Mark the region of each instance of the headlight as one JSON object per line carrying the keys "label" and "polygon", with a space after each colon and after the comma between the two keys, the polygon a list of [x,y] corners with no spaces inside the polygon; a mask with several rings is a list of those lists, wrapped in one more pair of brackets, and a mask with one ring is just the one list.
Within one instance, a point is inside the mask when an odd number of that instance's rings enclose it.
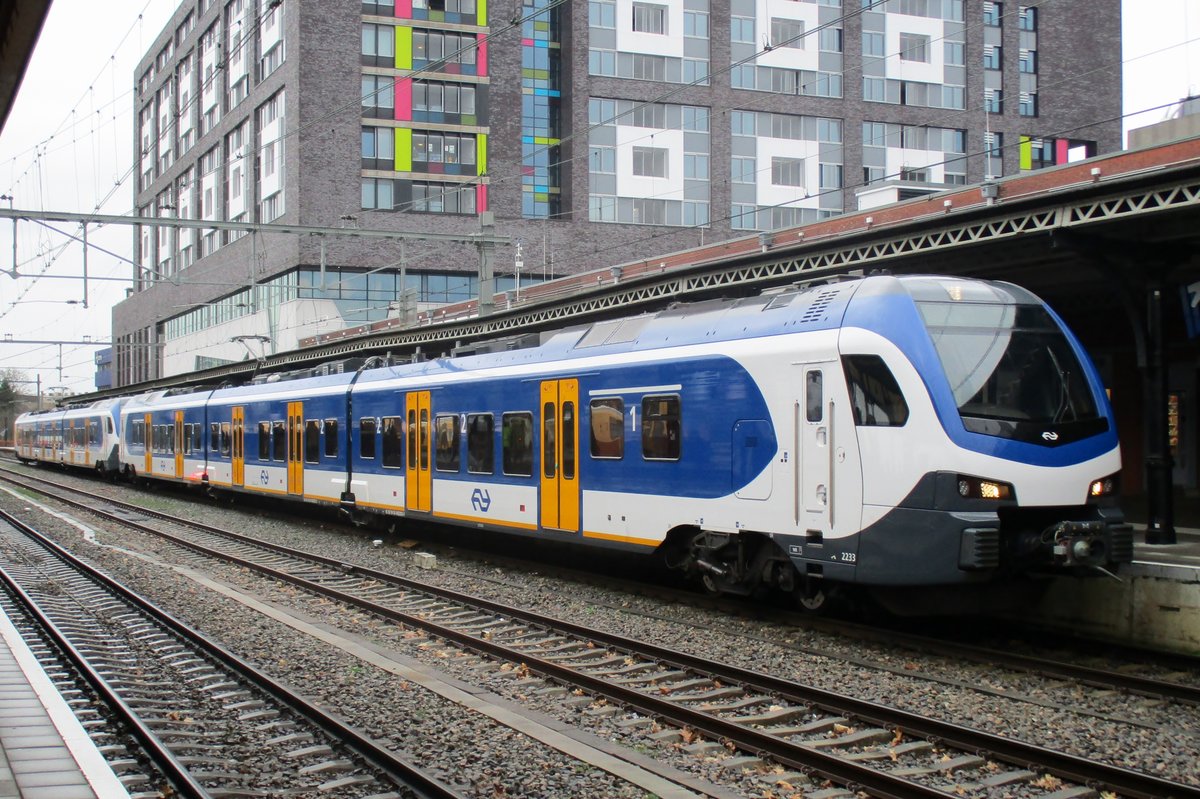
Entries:
{"label": "headlight", "polygon": [[1114,474],[1107,477],[1092,481],[1089,486],[1088,493],[1088,498],[1096,498],[1112,496],[1118,493],[1119,489],[1119,474]]}
{"label": "headlight", "polygon": [[1014,498],[1015,493],[1011,484],[1003,482],[968,476],[959,475],[957,484],[960,496],[964,498],[991,500],[1010,500]]}

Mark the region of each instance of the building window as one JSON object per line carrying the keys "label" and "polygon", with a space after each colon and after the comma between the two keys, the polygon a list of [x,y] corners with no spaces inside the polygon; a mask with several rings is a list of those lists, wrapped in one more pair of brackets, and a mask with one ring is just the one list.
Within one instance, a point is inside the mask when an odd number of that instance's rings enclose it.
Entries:
{"label": "building window", "polygon": [[616,7],[615,3],[608,0],[591,0],[589,3],[589,25],[596,28],[615,29],[616,25]]}
{"label": "building window", "polygon": [[796,49],[804,49],[804,24],[802,20],[783,18],[771,18],[771,24],[770,43],[772,47],[782,47]]}
{"label": "building window", "polygon": [[1002,68],[1002,48],[998,45],[985,45],[983,52],[983,66],[987,69],[998,70]]}
{"label": "building window", "polygon": [[709,18],[708,14],[703,12],[684,11],[684,37],[690,37],[708,39],[709,35]]}
{"label": "building window", "polygon": [[820,189],[839,189],[843,187],[843,165],[839,164],[823,164],[820,164]]}
{"label": "building window", "polygon": [[755,44],[755,19],[751,17],[739,17],[735,16],[731,18],[731,41],[737,43],[744,43]]}
{"label": "building window", "polygon": [[361,148],[362,168],[391,170],[395,170],[394,147],[395,138],[394,129],[386,127],[362,127]]}
{"label": "building window", "polygon": [[843,30],[840,28],[823,28],[818,32],[819,50],[822,52],[827,52],[842,53],[844,48],[843,43]]}
{"label": "building window", "polygon": [[731,214],[730,221],[732,229],[749,230],[756,229],[756,208],[754,205],[742,204],[733,204]]}
{"label": "building window", "polygon": [[952,41],[944,42],[944,62],[946,66],[965,66],[965,43]]}
{"label": "building window", "polygon": [[1037,54],[1035,50],[1023,49],[1019,51],[1018,68],[1020,72],[1032,74],[1037,72]]}
{"label": "building window", "polygon": [[928,16],[928,0],[898,0],[898,13],[915,16]]}
{"label": "building window", "polygon": [[863,77],[863,97],[864,101],[879,102],[886,102],[886,80],[882,78]]}
{"label": "building window", "polygon": [[635,176],[656,177],[664,178],[668,176],[668,152],[666,148],[640,147],[634,146],[632,150],[632,171]]}
{"label": "building window", "polygon": [[1018,29],[1028,31],[1036,31],[1038,22],[1037,18],[1038,10],[1036,7],[1024,6],[1018,6]]}
{"label": "building window", "polygon": [[615,174],[616,170],[616,148],[612,147],[600,147],[594,146],[589,148],[589,170],[591,173],[608,174]]}
{"label": "building window", "polygon": [[662,5],[634,2],[632,6],[633,17],[632,22],[632,30],[638,32],[664,35],[668,33],[667,16],[667,7]]}
{"label": "building window", "polygon": [[666,60],[663,56],[633,53],[631,63],[632,69],[631,78],[638,79],[664,81],[666,77]]}
{"label": "building window", "polygon": [[899,180],[907,182],[928,182],[928,173],[926,169],[920,168],[901,167],[899,175]]}
{"label": "building window", "polygon": [[734,183],[754,183],[756,170],[755,159],[752,157],[733,157],[731,168],[731,181]]}
{"label": "building window", "polygon": [[472,134],[415,133],[412,138],[413,145],[412,160],[416,163],[439,163],[473,165],[476,161],[476,136]]}
{"label": "building window", "polygon": [[691,180],[709,180],[709,158],[708,154],[684,153],[684,178]]}
{"label": "building window", "polygon": [[617,200],[615,196],[596,195],[589,195],[589,221],[594,222],[616,222]]}
{"label": "building window", "polygon": [[862,45],[863,55],[873,57],[886,57],[886,52],[885,35],[882,33],[864,31],[862,35]]}
{"label": "building window", "polygon": [[985,89],[984,96],[985,106],[985,110],[989,113],[999,114],[1003,112],[1003,91],[999,89]]}
{"label": "building window", "polygon": [[593,48],[589,50],[589,74],[615,76],[616,74],[616,55],[615,51],[598,49]]}
{"label": "building window", "polygon": [[394,203],[394,181],[389,179],[381,179],[370,178],[362,180],[362,210],[395,210]]}
{"label": "building window", "polygon": [[394,79],[383,76],[364,75],[361,80],[362,92],[362,112],[364,116],[379,118],[392,118],[394,114]]}
{"label": "building window", "polygon": [[384,25],[365,23],[362,26],[361,46],[362,62],[367,65],[382,66],[394,66],[395,62],[394,46],[395,42],[395,27],[390,25]]}
{"label": "building window", "polygon": [[991,0],[985,0],[983,7],[983,20],[985,26],[994,27],[999,27],[1001,24],[1001,19],[1003,14],[1002,3]]}
{"label": "building window", "polygon": [[414,29],[412,43],[414,61],[433,61],[457,64],[474,65],[477,60],[477,41],[474,35]]}
{"label": "building window", "polygon": [[666,202],[662,200],[646,198],[632,198],[633,224],[647,224],[662,225],[666,224]]}
{"label": "building window", "polygon": [[455,214],[476,214],[475,191],[473,186],[461,186],[454,184],[413,182],[412,187],[412,205],[410,210],[420,213]]}
{"label": "building window", "polygon": [[925,35],[906,33],[900,33],[900,60],[927,63],[929,62],[929,50],[930,38]]}
{"label": "building window", "polygon": [[1019,102],[1019,114],[1022,116],[1033,117],[1038,115],[1037,93],[1021,92]]}
{"label": "building window", "polygon": [[476,111],[476,100],[475,87],[467,84],[426,82],[413,81],[412,110],[434,113],[447,113],[469,115],[474,115]]}
{"label": "building window", "polygon": [[799,187],[804,187],[804,160],[798,158],[772,157],[772,185],[779,185]]}

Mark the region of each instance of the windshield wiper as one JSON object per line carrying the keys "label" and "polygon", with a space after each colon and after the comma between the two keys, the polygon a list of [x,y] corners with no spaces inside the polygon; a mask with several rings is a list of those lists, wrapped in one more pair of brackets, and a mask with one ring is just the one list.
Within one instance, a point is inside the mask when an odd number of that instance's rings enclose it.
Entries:
{"label": "windshield wiper", "polygon": [[1059,403],[1052,420],[1055,425],[1061,422],[1066,412],[1071,406],[1069,385],[1070,381],[1070,371],[1062,368],[1051,347],[1047,346],[1046,350],[1060,379],[1060,396]]}

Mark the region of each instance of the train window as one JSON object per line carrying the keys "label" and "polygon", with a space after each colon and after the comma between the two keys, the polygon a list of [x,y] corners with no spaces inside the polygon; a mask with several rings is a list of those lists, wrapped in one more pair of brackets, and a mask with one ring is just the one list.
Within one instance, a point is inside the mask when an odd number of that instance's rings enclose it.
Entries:
{"label": "train window", "polygon": [[326,419],[324,422],[324,428],[325,442],[324,453],[327,458],[337,458],[339,449],[338,430],[338,423],[337,419]]}
{"label": "train window", "polygon": [[429,444],[428,446],[430,432],[429,425],[430,423],[428,410],[423,407],[420,411],[420,428],[419,433],[421,445],[420,448],[420,471],[427,471],[429,468]]}
{"label": "train window", "polygon": [[287,435],[284,421],[280,420],[272,421],[272,460],[279,462],[286,462],[287,458]]}
{"label": "train window", "polygon": [[567,479],[574,479],[575,475],[576,447],[576,434],[575,403],[569,401],[562,404],[562,478]]}
{"label": "train window", "polygon": [[402,449],[403,441],[403,417],[383,417],[382,422],[383,441],[382,446],[382,465],[386,467],[401,468],[404,464]]}
{"label": "train window", "polygon": [[165,444],[165,448],[167,452],[173,454],[175,451],[175,426],[173,423],[166,426],[166,430],[165,435],[166,439]]}
{"label": "train window", "polygon": [[555,405],[552,401],[543,405],[543,454],[542,458],[544,475],[547,478],[554,478],[556,474],[556,459],[555,455],[556,439],[555,433],[556,423]]}
{"label": "train window", "polygon": [[220,428],[219,423],[214,422],[210,424],[210,432],[209,447],[211,452],[215,453],[219,451],[219,444]]}
{"label": "train window", "polygon": [[408,468],[411,470],[417,470],[418,446],[416,437],[417,435],[416,410],[408,410],[407,428],[408,446]]}
{"label": "train window", "polygon": [[105,430],[107,434],[112,435],[114,432],[114,424],[112,419],[106,416],[104,420],[105,424]]}
{"label": "train window", "polygon": [[98,418],[93,420],[89,425],[88,431],[89,435],[89,443],[96,447],[101,444],[101,431],[102,429],[101,420]]}
{"label": "train window", "polygon": [[130,426],[129,441],[131,446],[144,446],[145,427],[143,421],[132,421]]}
{"label": "train window", "polygon": [[447,415],[440,415],[435,418],[436,446],[435,464],[438,471],[458,472],[460,467],[460,433],[457,416]]}
{"label": "train window", "polygon": [[265,421],[260,421],[257,426],[258,434],[258,459],[261,461],[269,461],[271,452],[271,430],[270,423]]}
{"label": "train window", "polygon": [[807,371],[805,383],[806,387],[806,418],[808,422],[821,422],[823,417],[823,373],[818,370]]}
{"label": "train window", "polygon": [[533,422],[532,413],[505,413],[502,417],[502,465],[504,474],[518,476],[532,476],[533,446],[532,440]]}
{"label": "train window", "polygon": [[192,451],[197,452],[202,451],[202,425],[198,423],[192,425]]}
{"label": "train window", "polygon": [[376,419],[372,417],[360,418],[359,425],[359,450],[361,459],[369,459],[373,460],[376,456]]}
{"label": "train window", "polygon": [[232,448],[232,427],[230,422],[222,422],[220,425],[220,442],[221,454],[225,456],[229,456]]}
{"label": "train window", "polygon": [[594,399],[590,405],[590,453],[593,458],[623,458],[624,442],[624,409],[623,400],[616,398]]}
{"label": "train window", "polygon": [[184,454],[191,454],[191,433],[193,425],[190,423],[183,424],[184,434]]}
{"label": "train window", "polygon": [[680,456],[680,431],[681,425],[680,402],[678,396],[653,396],[644,398],[642,402],[642,455],[645,460],[678,460]]}
{"label": "train window", "polygon": [[491,414],[480,414],[467,416],[467,466],[468,472],[480,474],[492,474],[494,470],[494,421]]}
{"label": "train window", "polygon": [[842,357],[855,424],[859,426],[902,426],[906,423],[909,413],[905,400],[893,375],[881,358],[875,355],[848,355]]}
{"label": "train window", "polygon": [[305,422],[304,443],[304,458],[306,463],[319,463],[320,457],[320,440],[321,422],[318,420],[308,420]]}

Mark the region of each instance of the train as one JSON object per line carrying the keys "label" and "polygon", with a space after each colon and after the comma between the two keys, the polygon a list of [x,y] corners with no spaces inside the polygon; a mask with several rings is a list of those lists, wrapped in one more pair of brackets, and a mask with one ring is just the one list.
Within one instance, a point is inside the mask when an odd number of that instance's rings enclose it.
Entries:
{"label": "train", "polygon": [[443,357],[399,363],[376,359],[230,386],[153,391],[72,410],[23,415],[16,423],[20,459],[88,467],[129,477],[336,507],[361,524],[418,520],[639,553],[657,553],[712,593],[784,592],[818,610],[836,590],[853,586],[884,589],[990,584],[1031,575],[1111,573],[1133,557],[1133,534],[1119,507],[1120,452],[1114,416],[1099,374],[1079,342],[1054,311],[1030,291],[1010,283],[931,275],[873,275],[799,285],[754,296],[677,304],[661,311],[585,324]]}

